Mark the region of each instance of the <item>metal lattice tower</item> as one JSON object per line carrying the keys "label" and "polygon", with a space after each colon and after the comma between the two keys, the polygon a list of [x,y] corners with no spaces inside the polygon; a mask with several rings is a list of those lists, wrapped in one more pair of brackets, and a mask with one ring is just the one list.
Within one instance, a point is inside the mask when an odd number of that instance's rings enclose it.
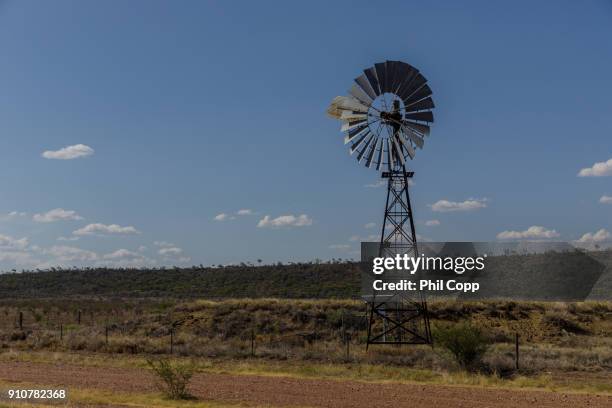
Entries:
{"label": "metal lattice tower", "polygon": [[[424,76],[415,68],[408,64],[398,61],[385,61],[363,71],[349,90],[349,95],[335,97],[327,111],[329,116],[342,121],[342,130],[345,134],[345,144],[350,144],[350,153],[355,154],[358,161],[367,167],[382,171],[382,176],[387,179],[387,197],[378,256],[390,256],[403,255],[418,256],[417,241],[409,194],[409,180],[414,173],[406,171],[406,161],[415,157],[416,149],[423,148],[425,138],[431,133],[429,124],[433,122],[433,107],[432,92]],[[373,344],[431,344],[432,340],[426,302],[422,293],[417,294],[418,299],[411,299],[400,291],[397,295],[376,299],[375,293],[368,300],[369,321],[368,330],[368,345]]]}

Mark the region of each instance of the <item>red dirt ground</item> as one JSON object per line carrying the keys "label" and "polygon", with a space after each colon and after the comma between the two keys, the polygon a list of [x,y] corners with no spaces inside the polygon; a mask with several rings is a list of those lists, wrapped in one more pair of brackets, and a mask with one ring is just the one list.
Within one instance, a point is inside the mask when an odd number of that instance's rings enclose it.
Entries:
{"label": "red dirt ground", "polygon": [[[384,407],[388,406],[417,408],[452,407],[502,407],[506,408],[535,407],[612,408],[612,396],[561,393],[544,391],[528,391],[485,388],[406,384],[380,384],[351,381],[318,380],[244,375],[215,374],[196,374],[189,389],[198,399],[246,406],[347,408],[352,407]],[[143,393],[155,391],[152,375],[140,369],[95,367],[74,365],[13,362],[2,362],[0,366],[0,380],[14,382],[25,382],[66,387],[70,393],[70,388],[83,388],[116,391],[126,393],[134,392]]]}

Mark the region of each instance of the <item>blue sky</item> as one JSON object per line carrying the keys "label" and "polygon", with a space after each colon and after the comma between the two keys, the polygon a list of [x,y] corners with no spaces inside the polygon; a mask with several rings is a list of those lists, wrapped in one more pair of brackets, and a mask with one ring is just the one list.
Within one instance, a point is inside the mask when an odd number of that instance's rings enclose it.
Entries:
{"label": "blue sky", "polygon": [[[385,188],[366,187],[379,181],[376,172],[359,166],[344,146],[338,123],[323,114],[332,97],[344,94],[361,70],[385,59],[403,60],[419,68],[427,77],[434,92],[436,121],[431,136],[410,166],[416,171],[412,197],[419,236],[434,240],[495,240],[499,237],[605,241],[612,228],[612,66],[612,2],[606,0],[582,2],[558,1],[496,3],[483,1],[386,2],[384,7],[373,2],[67,1],[5,1],[0,3],[0,124],[2,135],[0,190],[0,268],[4,270],[60,265],[217,264],[261,259],[265,262],[357,257],[358,240],[379,233]],[[592,172],[577,173],[601,162]]]}

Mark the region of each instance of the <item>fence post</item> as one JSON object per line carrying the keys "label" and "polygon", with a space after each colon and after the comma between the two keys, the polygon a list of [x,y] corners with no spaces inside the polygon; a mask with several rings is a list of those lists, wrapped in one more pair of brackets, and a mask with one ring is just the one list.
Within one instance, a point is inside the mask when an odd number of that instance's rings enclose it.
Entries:
{"label": "fence post", "polygon": [[108,339],[109,329],[107,324],[105,327],[105,342],[107,346],[108,344]]}
{"label": "fence post", "polygon": [[19,326],[20,330],[23,330],[23,313],[21,310],[19,313]]}
{"label": "fence post", "polygon": [[255,336],[254,329],[252,329],[251,332],[251,357],[254,357],[254,353],[255,351],[254,346]]}
{"label": "fence post", "polygon": [[173,325],[170,329],[170,354],[173,354],[173,350],[174,334],[174,327]]}
{"label": "fence post", "polygon": [[350,335],[349,337],[347,333],[346,342],[346,360],[349,361],[350,357]]}
{"label": "fence post", "polygon": [[60,323],[60,340],[63,340],[63,324]]}
{"label": "fence post", "polygon": [[81,323],[81,310],[78,310],[77,319],[77,324],[80,325]]}
{"label": "fence post", "polygon": [[515,336],[515,363],[516,370],[519,370],[519,336],[518,331]]}

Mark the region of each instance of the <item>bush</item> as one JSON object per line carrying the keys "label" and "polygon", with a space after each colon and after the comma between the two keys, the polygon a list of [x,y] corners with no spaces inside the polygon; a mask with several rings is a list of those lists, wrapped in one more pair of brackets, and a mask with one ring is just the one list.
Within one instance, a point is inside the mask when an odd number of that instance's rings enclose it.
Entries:
{"label": "bush", "polygon": [[180,399],[187,399],[192,398],[187,391],[187,387],[193,375],[194,371],[193,366],[189,364],[172,363],[167,359],[160,359],[158,360],[146,360],[149,366],[157,378],[157,386],[159,390],[165,394],[168,398],[177,400]]}
{"label": "bush", "polygon": [[444,327],[439,327],[434,330],[434,342],[449,351],[461,367],[465,369],[471,370],[475,369],[486,351],[488,347],[488,339],[480,329],[467,323],[463,323]]}

